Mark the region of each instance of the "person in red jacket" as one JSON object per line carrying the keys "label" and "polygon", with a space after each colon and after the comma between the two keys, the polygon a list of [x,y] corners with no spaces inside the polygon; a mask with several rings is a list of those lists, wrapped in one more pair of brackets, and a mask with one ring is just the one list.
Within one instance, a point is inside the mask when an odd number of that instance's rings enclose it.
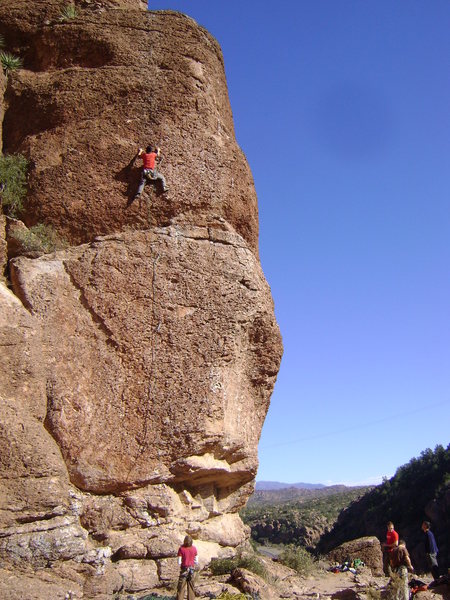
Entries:
{"label": "person in red jacket", "polygon": [[390,559],[392,551],[398,546],[399,537],[398,533],[394,530],[394,525],[390,520],[387,524],[386,542],[382,544],[383,554],[383,569],[386,576],[391,576],[390,567]]}
{"label": "person in red jacket", "polygon": [[142,172],[138,190],[134,198],[138,198],[141,194],[145,186],[148,181],[161,181],[163,192],[167,192],[168,190],[164,176],[156,170],[156,163],[160,156],[160,148],[153,149],[151,145],[147,146],[145,151],[141,148],[139,148],[136,158],[141,158],[143,162]]}
{"label": "person in red jacket", "polygon": [[197,549],[193,545],[193,540],[188,534],[184,539],[183,545],[178,549],[178,560],[180,567],[180,572],[177,590],[177,600],[183,600],[186,586],[187,588],[187,596],[188,600],[195,600],[194,578],[195,568],[198,563]]}

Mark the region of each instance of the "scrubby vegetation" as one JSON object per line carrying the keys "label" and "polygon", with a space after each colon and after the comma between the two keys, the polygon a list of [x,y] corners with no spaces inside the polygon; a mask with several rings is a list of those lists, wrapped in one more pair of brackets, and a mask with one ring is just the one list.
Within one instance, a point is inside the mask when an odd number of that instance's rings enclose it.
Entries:
{"label": "scrubby vegetation", "polygon": [[0,184],[1,204],[5,213],[13,217],[17,217],[23,208],[23,203],[27,190],[27,177],[28,161],[22,154],[15,155],[0,155]]}
{"label": "scrubby vegetation", "polygon": [[25,252],[41,253],[46,254],[63,248],[67,245],[57,233],[52,226],[40,223],[27,229],[18,229],[13,231],[11,236],[19,242]]}
{"label": "scrubby vegetation", "polygon": [[23,67],[23,62],[21,58],[9,52],[5,51],[0,51],[0,62],[4,71],[6,75],[15,70],[19,69]]}
{"label": "scrubby vegetation", "polygon": [[21,58],[9,52],[2,50],[5,46],[5,42],[4,37],[0,34],[0,63],[6,75],[8,75],[10,72],[23,67],[23,62]]}
{"label": "scrubby vegetation", "polygon": [[213,559],[210,564],[210,569],[213,575],[219,575],[230,574],[235,568],[243,568],[265,579],[267,578],[267,571],[263,563],[255,556],[243,554],[239,554],[232,558],[220,559]]}
{"label": "scrubby vegetation", "polygon": [[174,597],[172,596],[162,596],[158,594],[151,594],[140,598],[140,600],[174,600]]}
{"label": "scrubby vegetation", "polygon": [[398,468],[395,474],[390,480],[386,480],[368,495],[369,515],[377,515],[389,512],[396,523],[418,521],[423,518],[424,507],[431,501],[437,498],[439,494],[450,482],[450,445],[445,449],[441,444],[433,450],[427,449],[422,452],[419,458],[414,458],[408,463]]}
{"label": "scrubby vegetation", "polygon": [[270,493],[255,499],[252,497],[246,507],[241,511],[241,515],[245,522],[249,523],[253,518],[258,518],[262,515],[268,518],[278,517],[281,515],[288,516],[294,511],[306,522],[312,517],[319,516],[324,518],[328,521],[334,520],[342,509],[372,489],[372,487],[358,487],[354,488],[343,488],[331,493],[326,493],[324,489],[310,491],[307,496],[299,495],[293,499],[274,501],[275,495]]}
{"label": "scrubby vegetation", "polygon": [[246,508],[241,511],[241,516],[244,522],[252,528],[252,539],[259,543],[292,544],[308,546],[312,542],[307,538],[313,531],[317,539],[321,533],[331,528],[341,511],[372,488],[371,487],[351,488],[340,486],[334,489],[326,488],[305,491],[289,489],[284,491],[266,492],[257,492],[250,500]]}
{"label": "scrubby vegetation", "polygon": [[430,520],[437,540],[441,565],[445,565],[450,559],[450,542],[447,535],[450,518],[447,499],[450,492],[450,445],[446,448],[440,445],[433,450],[427,448],[420,455],[398,469],[392,478],[375,487],[365,488],[347,488],[336,490],[306,490],[302,492],[291,489],[255,493],[241,514],[244,522],[252,528],[252,538],[259,544],[277,545],[276,553],[284,544],[292,546],[283,551],[283,561],[290,566],[297,560],[312,558],[306,553],[296,556],[296,547],[316,553],[326,554],[333,548],[349,540],[370,535],[384,540],[386,532],[386,522],[392,519],[399,534],[405,538],[415,565],[418,569],[426,568],[421,528],[422,520]]}
{"label": "scrubby vegetation", "polygon": [[[2,50],[0,52],[0,63],[5,73],[6,74],[23,66],[23,60],[12,53]],[[5,42],[3,36],[0,35],[0,49],[3,49],[5,46]]]}
{"label": "scrubby vegetation", "polygon": [[77,12],[76,8],[74,4],[68,4],[62,8],[60,12],[60,16],[59,20],[62,21],[66,21],[71,20],[77,17]]}
{"label": "scrubby vegetation", "polygon": [[217,595],[217,600],[259,600],[259,595],[249,595],[242,593],[241,593],[222,592],[218,597]]}
{"label": "scrubby vegetation", "polygon": [[309,552],[304,548],[292,545],[288,545],[278,557],[279,562],[293,569],[303,576],[310,574],[313,570],[313,558]]}

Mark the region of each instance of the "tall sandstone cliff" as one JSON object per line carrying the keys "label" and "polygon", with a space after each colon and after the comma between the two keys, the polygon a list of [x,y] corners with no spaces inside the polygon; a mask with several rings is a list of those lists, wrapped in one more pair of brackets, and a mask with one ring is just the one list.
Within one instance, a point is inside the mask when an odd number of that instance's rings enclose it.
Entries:
{"label": "tall sandstone cliff", "polygon": [[[109,598],[117,591],[138,592],[177,578],[176,551],[186,532],[195,538],[201,562],[233,554],[248,534],[237,513],[252,492],[257,465],[257,445],[281,359],[282,347],[269,288],[259,265],[257,200],[249,167],[235,139],[221,52],[217,42],[190,18],[173,12],[149,12],[140,0],[78,0],[76,18],[61,19],[62,2],[55,0],[1,0],[0,31],[8,50],[22,57],[25,67],[0,79],[0,113],[4,153],[22,153],[30,160],[29,185],[21,227],[42,223],[52,226],[68,243],[67,249],[33,258],[18,254],[8,233],[12,220],[0,215],[0,252],[4,269],[0,295],[0,597],[5,598],[72,598]],[[161,168],[170,187],[168,195],[149,185],[139,201],[133,201],[139,178],[139,167],[132,162],[138,146],[161,145],[164,158]]]}

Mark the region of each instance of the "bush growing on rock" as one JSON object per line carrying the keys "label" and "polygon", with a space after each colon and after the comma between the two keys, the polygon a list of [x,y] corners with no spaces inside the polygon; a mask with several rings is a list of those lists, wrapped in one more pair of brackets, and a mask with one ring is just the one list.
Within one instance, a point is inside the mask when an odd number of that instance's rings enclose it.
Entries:
{"label": "bush growing on rock", "polygon": [[230,574],[235,568],[243,568],[267,580],[267,571],[262,562],[255,557],[247,555],[238,555],[232,558],[222,559],[213,559],[210,565],[210,569],[213,575],[217,575]]}
{"label": "bush growing on rock", "polygon": [[77,17],[77,12],[76,8],[74,4],[68,4],[62,8],[61,11],[59,20],[61,21],[65,21],[73,19]]}
{"label": "bush growing on rock", "polygon": [[218,597],[217,595],[217,600],[248,600],[253,597],[242,593],[234,593],[234,594],[230,592],[222,592]]}
{"label": "bush growing on rock", "polygon": [[279,562],[293,569],[302,575],[308,575],[313,569],[313,559],[309,552],[303,548],[290,545],[285,548],[283,552],[279,556]]}
{"label": "bush growing on rock", "polygon": [[0,54],[0,62],[4,71],[6,75],[10,72],[19,69],[23,67],[23,62],[21,58],[9,52],[3,51]]}
{"label": "bush growing on rock", "polygon": [[140,600],[173,600],[173,596],[164,596],[152,594],[140,598]]}
{"label": "bush growing on rock", "polygon": [[[22,59],[11,53],[6,51],[1,50],[0,53],[0,63],[6,75],[10,72],[20,68],[24,65]],[[4,37],[0,34],[0,49],[3,49],[5,46]]]}
{"label": "bush growing on rock", "polygon": [[12,236],[21,246],[24,252],[41,253],[46,254],[65,247],[66,245],[52,226],[40,223],[27,229],[19,229],[13,232]]}
{"label": "bush growing on rock", "polygon": [[28,161],[22,154],[15,155],[0,155],[0,178],[1,202],[3,210],[10,216],[17,217],[23,207],[23,201],[26,195],[27,175]]}
{"label": "bush growing on rock", "polygon": [[369,586],[366,590],[366,595],[368,599],[369,600],[381,600],[381,591],[372,586]]}

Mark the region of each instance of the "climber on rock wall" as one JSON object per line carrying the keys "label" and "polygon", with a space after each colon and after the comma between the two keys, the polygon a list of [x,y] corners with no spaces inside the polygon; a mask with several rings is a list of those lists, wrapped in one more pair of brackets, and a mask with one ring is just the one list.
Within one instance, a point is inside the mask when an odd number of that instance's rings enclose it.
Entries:
{"label": "climber on rock wall", "polygon": [[136,158],[141,158],[143,162],[142,172],[139,186],[134,199],[138,198],[141,194],[147,182],[160,181],[163,189],[163,193],[167,192],[168,190],[164,176],[156,170],[156,164],[161,155],[160,148],[154,149],[151,145],[147,145],[145,152],[142,148],[139,148]]}

